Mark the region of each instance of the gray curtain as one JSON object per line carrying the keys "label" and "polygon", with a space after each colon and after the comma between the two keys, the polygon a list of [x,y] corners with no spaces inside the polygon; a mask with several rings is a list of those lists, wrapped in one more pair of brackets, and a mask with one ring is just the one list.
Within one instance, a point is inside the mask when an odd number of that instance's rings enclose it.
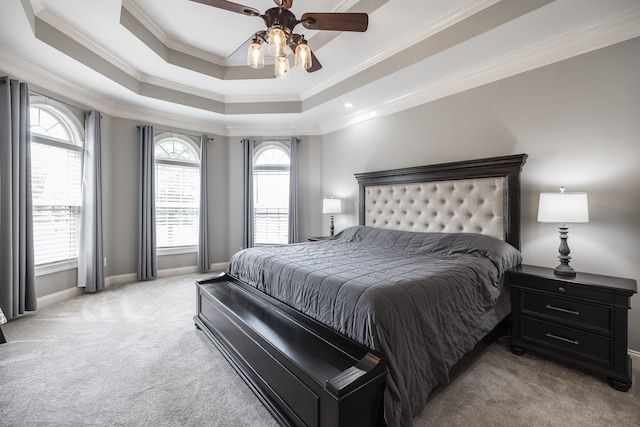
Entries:
{"label": "gray curtain", "polygon": [[292,137],[290,143],[290,180],[289,203],[289,228],[288,233],[289,243],[294,243],[298,242],[299,215],[298,208],[298,152],[299,138]]}
{"label": "gray curtain", "polygon": [[137,280],[149,280],[157,277],[156,234],[155,221],[155,181],[154,177],[155,171],[154,148],[155,144],[154,137],[154,127],[149,125],[141,125],[139,128],[139,136],[140,168],[139,172],[138,227],[139,231],[138,244]]}
{"label": "gray curtain", "polygon": [[202,135],[200,142],[200,199],[199,222],[199,234],[198,257],[197,264],[200,272],[204,272],[208,271],[210,267],[209,248],[208,206],[208,169],[207,165],[208,155],[208,139],[207,135]]}
{"label": "gray curtain", "polygon": [[7,77],[0,77],[0,307],[7,318],[11,319],[27,311],[35,311],[37,303],[35,284],[31,174],[30,128],[29,93],[27,84]]}
{"label": "gray curtain", "polygon": [[243,248],[254,247],[254,238],[253,215],[254,206],[253,201],[253,141],[249,139],[242,139],[243,151],[243,174],[244,178],[243,195]]}
{"label": "gray curtain", "polygon": [[78,286],[85,287],[85,292],[95,292],[104,288],[103,237],[102,186],[101,137],[101,113],[94,110],[85,114],[85,127],[86,135],[84,149],[82,191],[82,204],[80,224],[78,266]]}

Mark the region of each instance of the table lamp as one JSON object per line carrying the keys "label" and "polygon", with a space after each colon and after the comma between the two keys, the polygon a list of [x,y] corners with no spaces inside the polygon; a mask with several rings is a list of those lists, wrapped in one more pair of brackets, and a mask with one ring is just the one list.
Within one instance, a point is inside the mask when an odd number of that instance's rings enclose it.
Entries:
{"label": "table lamp", "polygon": [[331,214],[330,221],[330,237],[334,237],[334,216],[333,214],[342,212],[342,204],[340,199],[330,198],[326,199],[323,199],[323,214]]}
{"label": "table lamp", "polygon": [[588,212],[588,202],[586,193],[565,193],[565,187],[560,187],[560,193],[541,193],[540,196],[537,222],[548,223],[558,223],[560,238],[559,256],[560,264],[554,270],[555,274],[571,276],[576,274],[575,270],[569,265],[570,256],[569,255],[570,251],[567,243],[568,231],[567,223],[583,223],[589,221]]}

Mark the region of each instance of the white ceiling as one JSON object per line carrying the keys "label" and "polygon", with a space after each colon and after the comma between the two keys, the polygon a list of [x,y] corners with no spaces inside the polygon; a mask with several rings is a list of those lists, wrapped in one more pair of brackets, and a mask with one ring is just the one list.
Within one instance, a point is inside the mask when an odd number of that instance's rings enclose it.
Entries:
{"label": "white ceiling", "polygon": [[[274,80],[270,65],[258,71],[228,57],[256,32],[265,28],[262,19],[215,8],[188,0],[3,0],[0,16],[0,70],[31,84],[109,115],[228,136],[324,134],[372,117],[388,114],[628,39],[640,36],[640,0],[343,0],[295,0],[291,10],[299,19],[304,12],[368,12],[370,28],[364,33],[309,31],[299,24],[295,31],[304,34],[323,68],[313,74],[294,68],[288,80]],[[262,12],[275,6],[272,0],[236,0]]]}

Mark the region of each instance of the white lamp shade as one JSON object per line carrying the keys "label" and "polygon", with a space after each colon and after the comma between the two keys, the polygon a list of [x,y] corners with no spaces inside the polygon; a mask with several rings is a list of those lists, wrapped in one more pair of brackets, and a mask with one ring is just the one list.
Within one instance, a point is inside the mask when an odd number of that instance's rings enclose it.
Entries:
{"label": "white lamp shade", "polygon": [[328,213],[332,214],[337,213],[341,213],[342,211],[342,206],[341,199],[337,199],[331,198],[329,199],[323,199],[323,213]]}
{"label": "white lamp shade", "polygon": [[589,222],[587,193],[540,193],[538,216],[538,222],[549,223],[582,223]]}

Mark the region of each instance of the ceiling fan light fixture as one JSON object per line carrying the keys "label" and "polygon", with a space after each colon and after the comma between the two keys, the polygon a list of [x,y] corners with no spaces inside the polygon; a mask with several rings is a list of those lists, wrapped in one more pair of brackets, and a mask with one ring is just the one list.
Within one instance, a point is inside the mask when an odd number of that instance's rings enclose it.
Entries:
{"label": "ceiling fan light fixture", "polygon": [[279,58],[285,54],[285,49],[287,46],[287,37],[284,31],[278,26],[274,26],[269,29],[268,35],[269,47],[269,53],[275,58]]}
{"label": "ceiling fan light fixture", "polygon": [[255,69],[260,69],[264,67],[264,51],[260,43],[259,43],[257,39],[249,46],[247,57],[247,65]]}
{"label": "ceiling fan light fixture", "polygon": [[[259,31],[243,45],[252,44],[247,53],[247,64],[252,68],[264,68],[264,50],[268,50],[276,63],[275,74],[277,78],[288,78],[289,67],[286,56],[290,49],[295,55],[295,66],[304,69],[309,73],[321,70],[322,66],[315,55],[306,44],[303,36],[295,33],[295,28],[300,24],[308,30],[315,31],[321,30],[334,31],[363,32],[367,31],[369,22],[368,13],[345,12],[312,12],[304,13],[299,20],[291,10],[294,0],[272,0],[276,6],[268,9],[262,13],[257,9],[227,0],[191,0],[216,8],[253,17],[259,17],[267,29]],[[243,46],[231,55],[234,60],[239,59],[236,54],[242,55]],[[263,42],[269,47],[264,46],[260,47]]]}
{"label": "ceiling fan light fixture", "polygon": [[286,56],[281,56],[276,59],[275,66],[274,77],[277,79],[287,79],[289,75],[290,66],[289,61]]}
{"label": "ceiling fan light fixture", "polygon": [[309,47],[306,42],[303,38],[296,48],[295,53],[295,67],[306,69],[309,69],[312,65],[312,60],[311,51]]}

